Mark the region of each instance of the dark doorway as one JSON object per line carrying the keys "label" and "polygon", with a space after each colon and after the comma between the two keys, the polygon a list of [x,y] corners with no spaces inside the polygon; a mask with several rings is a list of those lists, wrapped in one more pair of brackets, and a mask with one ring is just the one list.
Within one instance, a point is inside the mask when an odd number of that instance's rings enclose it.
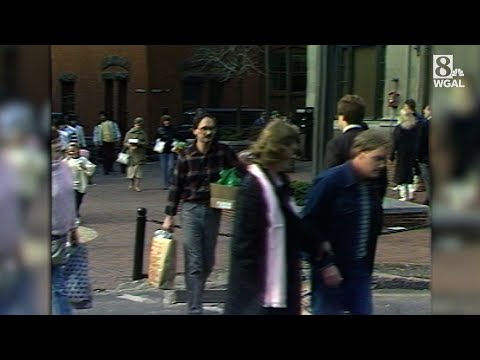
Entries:
{"label": "dark doorway", "polygon": [[117,116],[117,122],[121,133],[124,134],[126,133],[128,124],[128,116],[127,93],[127,79],[118,80],[118,99],[116,112]]}

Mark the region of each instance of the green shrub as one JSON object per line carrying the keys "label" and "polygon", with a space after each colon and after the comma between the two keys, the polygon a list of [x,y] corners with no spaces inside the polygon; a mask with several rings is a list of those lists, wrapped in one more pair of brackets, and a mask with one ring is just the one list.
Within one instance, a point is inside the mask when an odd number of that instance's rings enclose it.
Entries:
{"label": "green shrub", "polygon": [[296,205],[300,206],[304,206],[306,202],[306,196],[308,192],[311,185],[311,183],[310,182],[298,181],[292,181],[290,185],[291,188],[293,192],[293,195]]}

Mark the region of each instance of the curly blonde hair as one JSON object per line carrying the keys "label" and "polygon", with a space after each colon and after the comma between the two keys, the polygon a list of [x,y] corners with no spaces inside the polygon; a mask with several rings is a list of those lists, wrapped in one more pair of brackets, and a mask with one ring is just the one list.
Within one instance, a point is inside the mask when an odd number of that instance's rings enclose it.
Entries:
{"label": "curly blonde hair", "polygon": [[402,108],[400,111],[399,122],[399,124],[402,128],[409,129],[413,128],[416,124],[416,120],[411,110],[407,110]]}
{"label": "curly blonde hair", "polygon": [[291,145],[299,143],[299,130],[297,126],[288,123],[282,120],[273,120],[267,124],[260,134],[257,141],[252,145],[250,149],[254,158],[253,162],[265,166],[278,163],[289,159],[291,155]]}

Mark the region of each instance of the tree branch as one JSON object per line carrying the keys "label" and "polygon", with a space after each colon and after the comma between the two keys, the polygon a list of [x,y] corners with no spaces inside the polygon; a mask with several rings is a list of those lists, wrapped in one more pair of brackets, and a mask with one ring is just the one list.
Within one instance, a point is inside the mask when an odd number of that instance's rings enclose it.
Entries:
{"label": "tree branch", "polygon": [[258,45],[231,45],[217,46],[206,46],[198,47],[189,61],[189,63],[200,71],[210,73],[218,76],[219,81],[223,82],[238,78],[243,80],[252,73],[256,73],[263,74],[260,65],[261,56],[263,52],[263,47]]}

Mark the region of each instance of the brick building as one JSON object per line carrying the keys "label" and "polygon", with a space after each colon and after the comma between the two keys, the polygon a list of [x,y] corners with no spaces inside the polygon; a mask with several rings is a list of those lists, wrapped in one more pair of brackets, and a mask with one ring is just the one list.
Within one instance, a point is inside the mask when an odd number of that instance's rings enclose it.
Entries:
{"label": "brick building", "polygon": [[[86,134],[91,135],[97,120],[98,111],[105,110],[119,123],[122,133],[129,129],[135,117],[140,116],[145,118],[148,133],[153,135],[162,114],[170,114],[179,123],[183,122],[183,113],[186,109],[200,107],[218,107],[233,108],[237,106],[238,99],[235,81],[220,82],[213,75],[191,72],[184,66],[193,53],[194,45],[51,45],[52,81],[52,112],[75,111],[86,129]],[[269,82],[270,108],[286,113],[292,112],[297,107],[303,107],[305,103],[306,75],[306,46],[271,46],[269,61],[271,68],[268,72]],[[265,72],[263,67],[262,74],[256,73],[250,75],[243,82],[242,107],[263,108],[265,104]]]}

